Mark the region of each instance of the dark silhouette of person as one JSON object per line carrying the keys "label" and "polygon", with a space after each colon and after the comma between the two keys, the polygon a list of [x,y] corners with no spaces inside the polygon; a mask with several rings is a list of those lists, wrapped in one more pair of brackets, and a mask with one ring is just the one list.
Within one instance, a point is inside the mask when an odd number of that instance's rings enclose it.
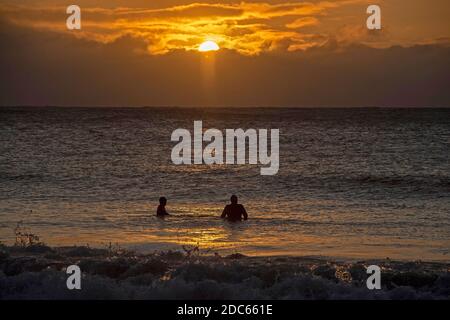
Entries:
{"label": "dark silhouette of person", "polygon": [[248,219],[248,215],[243,205],[242,204],[238,204],[238,200],[237,196],[233,195],[230,197],[231,204],[226,205],[222,213],[221,218],[226,219],[233,222],[239,221],[246,220]]}
{"label": "dark silhouette of person", "polygon": [[166,211],[165,207],[167,203],[167,199],[164,197],[160,197],[159,202],[160,203],[157,209],[157,216],[160,217],[164,217],[169,215],[170,214]]}

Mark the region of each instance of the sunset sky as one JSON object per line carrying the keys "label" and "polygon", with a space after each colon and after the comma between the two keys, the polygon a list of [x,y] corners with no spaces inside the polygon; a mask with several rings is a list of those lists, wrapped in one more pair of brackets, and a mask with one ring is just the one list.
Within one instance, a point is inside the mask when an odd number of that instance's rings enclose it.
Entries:
{"label": "sunset sky", "polygon": [[[450,2],[446,0],[394,0],[388,1],[354,0],[324,1],[191,1],[181,0],[153,1],[148,0],[110,1],[91,0],[67,1],[0,1],[0,59],[2,90],[0,105],[127,106],[343,106],[450,106],[449,74],[450,66]],[[382,10],[382,31],[366,30],[366,8],[371,4],[379,4]],[[66,30],[66,6],[76,4],[82,8],[82,30]],[[199,45],[208,40],[216,42],[221,49],[213,53],[198,52]]]}

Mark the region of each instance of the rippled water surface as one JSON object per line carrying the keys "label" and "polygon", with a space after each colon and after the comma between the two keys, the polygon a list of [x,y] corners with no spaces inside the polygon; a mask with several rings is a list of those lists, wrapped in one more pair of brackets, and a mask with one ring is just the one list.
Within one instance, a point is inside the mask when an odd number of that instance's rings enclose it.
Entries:
{"label": "rippled water surface", "polygon": [[[1,108],[0,113],[0,240],[9,243],[14,241],[14,228],[21,219],[29,230],[41,236],[44,242],[55,245],[80,244],[102,245],[111,242],[144,250],[178,248],[183,244],[200,245],[204,250],[231,251],[260,255],[281,254],[338,256],[343,257],[387,257],[403,259],[449,260],[450,234],[450,109],[215,109],[141,108],[137,109],[29,108]],[[260,166],[174,166],[171,161],[171,132],[179,127],[193,131],[193,120],[203,120],[204,129],[251,128],[280,129],[280,172],[274,176],[260,176]],[[247,223],[231,224],[221,221],[218,217],[232,192],[237,194],[249,213],[250,219]],[[174,215],[163,221],[154,217],[158,199],[162,194],[169,199],[167,210]]]}

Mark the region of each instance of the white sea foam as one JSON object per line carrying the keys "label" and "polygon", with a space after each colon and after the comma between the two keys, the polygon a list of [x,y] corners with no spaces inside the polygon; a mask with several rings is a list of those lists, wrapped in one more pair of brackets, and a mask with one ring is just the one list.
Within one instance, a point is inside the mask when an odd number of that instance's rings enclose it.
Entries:
{"label": "white sea foam", "polygon": [[[450,295],[450,276],[448,272],[449,264],[439,263],[376,261],[383,269],[382,290],[369,291],[365,285],[365,267],[374,261],[358,262],[335,262],[330,260],[292,257],[255,258],[236,255],[227,257],[194,255],[178,252],[162,252],[149,255],[84,248],[42,248],[31,253],[26,249],[4,248],[0,261],[0,299],[7,299],[448,299]],[[81,290],[67,290],[65,267],[76,262],[83,272]]]}

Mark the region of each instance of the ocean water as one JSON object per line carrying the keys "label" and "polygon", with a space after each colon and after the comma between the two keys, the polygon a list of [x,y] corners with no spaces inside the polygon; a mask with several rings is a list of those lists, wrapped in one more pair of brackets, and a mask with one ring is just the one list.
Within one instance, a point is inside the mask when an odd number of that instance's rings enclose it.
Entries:
{"label": "ocean water", "polygon": [[[224,108],[0,108],[0,242],[14,243],[14,228],[20,220],[26,229],[40,236],[41,240],[51,245],[88,244],[101,247],[110,243],[145,251],[169,249],[179,249],[184,245],[198,246],[206,252],[237,252],[254,255],[288,255],[327,256],[347,258],[381,258],[437,260],[450,260],[450,109],[392,109],[386,108],[342,109]],[[205,165],[177,166],[171,163],[171,149],[176,144],[170,141],[172,131],[178,128],[193,130],[194,120],[203,120],[203,127],[220,129],[251,128],[280,129],[280,170],[276,176],[260,176],[260,165]],[[224,222],[219,217],[231,194],[237,194],[249,213],[249,222],[235,224]],[[173,215],[163,221],[154,217],[160,195],[168,198],[167,210]]]}

